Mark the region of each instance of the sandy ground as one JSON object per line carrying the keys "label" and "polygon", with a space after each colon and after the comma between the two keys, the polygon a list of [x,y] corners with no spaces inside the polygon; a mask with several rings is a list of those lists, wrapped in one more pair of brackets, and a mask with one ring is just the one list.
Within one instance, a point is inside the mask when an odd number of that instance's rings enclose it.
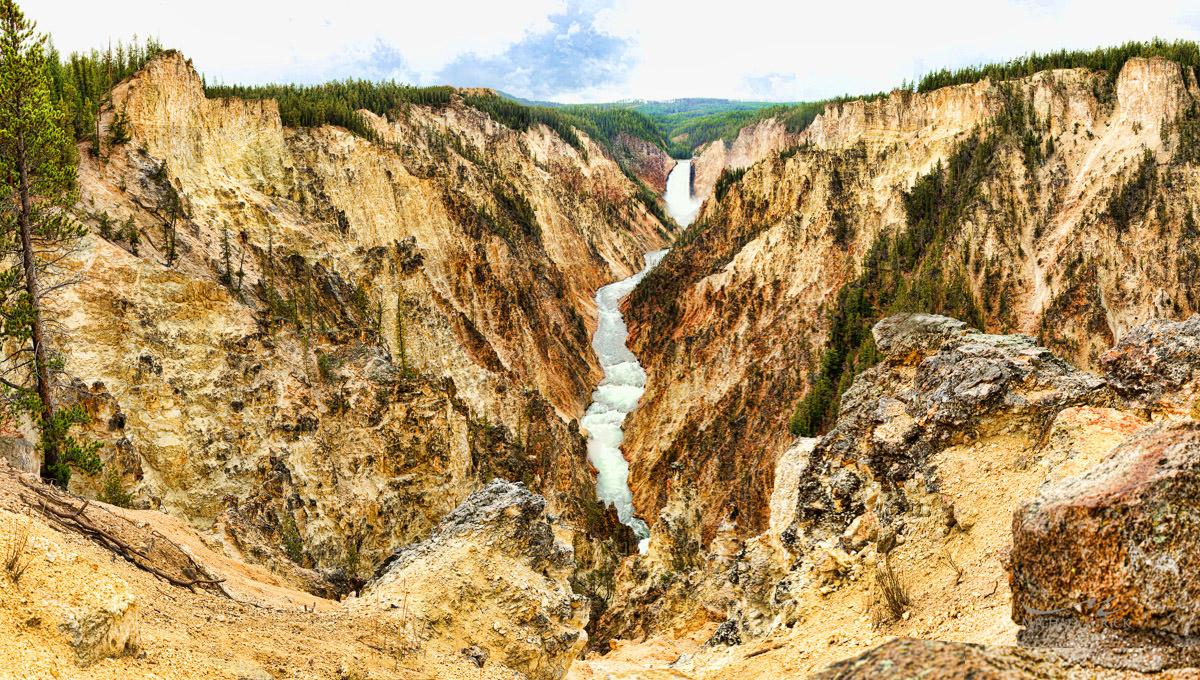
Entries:
{"label": "sandy ground", "polygon": [[[321,599],[291,588],[260,567],[239,563],[212,550],[198,534],[177,519],[154,512],[112,510],[167,535],[225,581],[232,599],[170,586],[82,537],[24,512],[20,486],[12,474],[0,474],[0,552],[25,529],[30,533],[28,570],[16,585],[0,574],[0,678],[427,678],[513,678],[517,675],[493,662],[481,670],[457,654],[433,655],[400,632],[395,619]],[[703,649],[715,626],[710,617],[696,616],[644,642],[616,641],[611,652],[578,660],[567,677],[572,680],[803,677],[839,659],[851,657],[898,635],[1000,645],[1014,645],[1017,628],[1010,619],[1011,597],[1002,561],[1010,543],[1012,510],[1048,480],[1075,473],[1098,461],[1119,441],[1145,423],[1132,416],[1107,409],[1080,408],[1063,412],[1049,441],[1037,449],[1025,438],[1001,436],[948,448],[932,461],[944,485],[927,509],[908,515],[904,541],[891,554],[892,564],[911,592],[913,604],[904,620],[876,627],[868,610],[871,585],[867,577],[847,581],[823,595],[817,587],[803,590],[800,621],[790,630],[731,648]],[[136,597],[141,638],[135,654],[79,668],[59,622],[123,592]],[[946,531],[941,506],[950,505],[963,528]]]}
{"label": "sandy ground", "polygon": [[803,619],[789,631],[735,647],[703,650],[693,637],[657,637],[640,644],[619,643],[612,653],[578,661],[568,677],[575,680],[677,678],[702,679],[800,678],[899,636],[999,645],[1015,645],[1018,627],[1011,621],[1011,593],[1002,560],[1011,543],[1012,512],[1022,500],[1034,496],[1041,483],[1079,472],[1100,460],[1111,448],[1145,423],[1135,417],[1109,409],[1082,408],[1063,411],[1052,440],[1036,450],[1024,437],[1000,436],[945,449],[933,461],[943,483],[941,503],[953,505],[957,520],[968,528],[945,532],[941,510],[909,517],[904,542],[891,552],[891,564],[909,589],[913,602],[905,619],[875,628],[869,610],[870,578],[851,581],[823,596],[816,588],[806,588],[802,597]]}
{"label": "sandy ground", "polygon": [[[0,569],[0,679],[148,679],[219,678],[263,680],[270,678],[446,678],[481,679],[515,678],[515,674],[491,661],[481,670],[458,654],[434,655],[400,633],[394,619],[344,611],[340,605],[287,587],[261,568],[236,563],[207,549],[200,537],[176,519],[154,512],[127,512],[130,517],[147,523],[187,547],[202,564],[227,579],[225,586],[235,599],[173,587],[75,533],[62,531],[35,515],[25,514],[18,495],[21,489],[13,476],[0,474],[0,554],[25,530],[31,536],[24,556],[30,566],[16,584]],[[129,592],[136,598],[140,637],[135,653],[80,668],[59,623],[72,613],[83,614],[114,595]]]}

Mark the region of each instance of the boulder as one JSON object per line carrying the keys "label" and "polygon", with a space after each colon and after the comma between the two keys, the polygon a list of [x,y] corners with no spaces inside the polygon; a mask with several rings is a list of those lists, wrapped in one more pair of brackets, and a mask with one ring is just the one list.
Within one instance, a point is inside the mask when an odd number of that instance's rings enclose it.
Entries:
{"label": "boulder", "polygon": [[1052,652],[1006,647],[988,647],[958,642],[897,638],[852,658],[836,662],[813,676],[809,680],[876,680],[920,678],[924,680],[957,680],[964,677],[979,680],[1048,680],[1053,678],[1092,677],[1087,671],[1070,673]]}
{"label": "boulder", "polygon": [[964,322],[945,316],[923,313],[905,313],[891,316],[877,322],[872,330],[875,343],[878,349],[894,362],[908,364],[917,363],[926,356],[937,351],[945,341],[962,336],[974,330]]}
{"label": "boulder", "polygon": [[40,469],[40,459],[35,447],[26,438],[19,436],[0,436],[0,461],[21,472],[37,474]]}
{"label": "boulder", "polygon": [[899,314],[879,321],[874,328],[875,343],[887,353],[881,363],[859,375],[842,397],[836,427],[818,441],[799,476],[795,523],[781,536],[786,545],[796,540],[801,528],[822,522],[840,535],[856,517],[874,510],[882,527],[907,505],[898,495],[909,480],[922,480],[930,493],[938,490],[925,463],[936,453],[954,444],[1009,432],[1032,441],[1040,440],[1058,413],[1072,406],[1119,406],[1120,398],[1099,378],[1080,371],[1024,335],[993,335],[976,332],[957,320],[930,314]]}
{"label": "boulder", "polygon": [[138,645],[139,631],[138,606],[135,597],[127,592],[119,592],[90,610],[70,612],[59,627],[67,637],[69,643],[75,650],[77,664],[83,668],[101,659],[121,656],[135,651]]}
{"label": "boulder", "polygon": [[402,638],[416,647],[447,654],[473,647],[488,650],[488,658],[535,680],[556,680],[564,675],[587,641],[588,600],[573,593],[567,580],[574,568],[574,555],[566,529],[546,512],[546,499],[527,490],[524,485],[497,479],[471,494],[443,520],[430,539],[397,550],[379,566],[361,597],[348,601],[348,608],[380,610],[395,618]]}
{"label": "boulder", "polygon": [[[1102,462],[1076,476],[1066,477],[1043,488],[1037,497],[1022,504],[1014,514],[1010,575],[1014,621],[1026,628],[1021,637],[1022,644],[1074,647],[1196,648],[1200,635],[1200,423],[1185,421],[1145,427],[1116,447]],[[1140,659],[1133,665],[1146,671],[1197,659],[1171,652]],[[1132,665],[1117,658],[1112,665]]]}
{"label": "boulder", "polygon": [[1100,360],[1109,384],[1135,407],[1172,416],[1200,417],[1200,345],[1200,315],[1194,315],[1186,321],[1152,320],[1131,330],[1109,351]]}

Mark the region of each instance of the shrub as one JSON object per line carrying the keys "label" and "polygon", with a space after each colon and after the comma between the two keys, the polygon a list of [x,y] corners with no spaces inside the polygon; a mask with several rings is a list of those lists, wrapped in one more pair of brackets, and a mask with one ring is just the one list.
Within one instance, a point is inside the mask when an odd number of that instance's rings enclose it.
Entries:
{"label": "shrub", "polygon": [[282,545],[285,552],[290,560],[298,564],[302,564],[303,554],[303,540],[299,533],[297,525],[294,518],[289,514],[285,518],[281,524],[280,529]]}
{"label": "shrub", "polygon": [[122,110],[115,113],[109,127],[107,142],[110,148],[123,144],[131,140],[128,130],[128,120],[125,112]]}
{"label": "shrub", "polygon": [[901,581],[891,566],[889,559],[885,558],[876,567],[874,575],[875,579],[875,586],[872,592],[872,601],[870,607],[873,613],[873,622],[876,627],[880,625],[898,620],[902,617],[905,611],[912,603],[908,589]]}
{"label": "shrub", "polygon": [[29,520],[25,521],[15,528],[9,538],[4,551],[0,556],[5,571],[11,581],[14,585],[18,583],[21,577],[30,565],[31,558],[27,553],[30,529]]}
{"label": "shrub", "polygon": [[350,411],[350,404],[346,395],[340,390],[335,390],[326,401],[326,406],[333,414],[341,414]]}
{"label": "shrub", "polygon": [[106,240],[111,239],[112,235],[112,229],[113,223],[112,219],[106,211],[102,211],[96,215],[99,227],[99,233]]}
{"label": "shrub", "polygon": [[109,472],[105,478],[101,489],[97,496],[98,501],[125,508],[132,508],[133,495],[124,489],[123,483],[120,474],[114,469],[110,468]]}
{"label": "shrub", "polygon": [[324,353],[318,353],[317,360],[318,368],[321,379],[327,382],[332,379],[334,369],[336,368],[336,361]]}

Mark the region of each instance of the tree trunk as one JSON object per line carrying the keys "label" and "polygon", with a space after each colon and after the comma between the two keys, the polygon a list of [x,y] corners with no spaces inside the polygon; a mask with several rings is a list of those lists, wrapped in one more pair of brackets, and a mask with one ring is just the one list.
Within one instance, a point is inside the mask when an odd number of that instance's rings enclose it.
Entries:
{"label": "tree trunk", "polygon": [[[34,346],[37,390],[42,406],[42,421],[41,426],[43,434],[52,421],[55,409],[51,388],[48,353],[44,338],[44,329],[42,324],[36,261],[32,243],[28,167],[23,136],[19,134],[17,141],[17,163],[20,175],[19,195],[20,209],[18,214],[22,247],[26,289],[31,299],[33,315],[32,328],[32,341]],[[59,463],[59,452],[56,442],[44,441],[44,446],[41,476],[47,480],[53,479],[52,468]]]}

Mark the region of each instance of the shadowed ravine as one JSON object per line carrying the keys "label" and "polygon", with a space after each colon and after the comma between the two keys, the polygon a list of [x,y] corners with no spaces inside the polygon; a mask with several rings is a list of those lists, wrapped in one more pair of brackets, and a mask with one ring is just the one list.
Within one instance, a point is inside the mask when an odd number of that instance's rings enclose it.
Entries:
{"label": "shadowed ravine", "polygon": [[[649,528],[644,521],[633,516],[632,494],[628,484],[629,466],[620,448],[623,437],[622,426],[627,415],[635,409],[644,391],[647,376],[637,359],[626,346],[628,332],[619,308],[620,302],[665,255],[666,249],[647,253],[643,270],[630,277],[599,289],[595,297],[599,321],[591,343],[605,374],[593,395],[582,422],[588,433],[588,457],[598,471],[597,486],[598,499],[617,508],[620,520],[632,528],[640,540],[640,548],[644,551],[649,535]],[[691,195],[690,176],[690,161],[681,161],[672,171],[668,179],[665,197],[670,214],[682,226],[689,224],[695,216],[701,203]]]}

